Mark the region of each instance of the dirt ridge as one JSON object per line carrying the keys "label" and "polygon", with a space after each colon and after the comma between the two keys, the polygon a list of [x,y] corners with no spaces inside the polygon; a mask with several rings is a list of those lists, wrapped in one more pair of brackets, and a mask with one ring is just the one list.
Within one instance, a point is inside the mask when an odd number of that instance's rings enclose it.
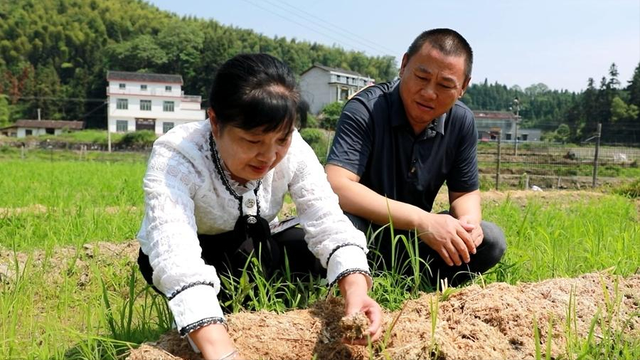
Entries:
{"label": "dirt ridge", "polygon": [[[454,290],[446,300],[441,294],[423,294],[420,298],[407,301],[383,351],[380,346],[375,347],[373,359],[417,360],[435,357],[441,360],[468,359],[535,359],[533,318],[537,322],[543,349],[546,348],[547,330],[552,328],[551,351],[554,358],[566,353],[567,314],[571,303],[571,331],[581,338],[586,336],[592,320],[598,314],[612,313],[611,321],[606,326],[621,330],[630,337],[640,338],[640,274],[624,278],[605,272],[582,275],[576,278],[561,278],[515,285],[495,283],[486,286],[474,285]],[[280,315],[268,312],[240,313],[228,315],[230,334],[247,359],[310,359],[316,354],[318,359],[370,359],[366,348],[347,345],[341,343],[338,328],[339,321],[343,314],[343,303],[338,297],[319,302],[309,310],[294,310]],[[171,331],[156,342],[146,343],[131,352],[127,360],[161,359],[166,360],[191,360],[200,359],[175,332]],[[431,306],[437,302],[436,338],[432,339],[431,322]],[[400,312],[384,313],[384,327],[388,330],[392,321]],[[596,337],[604,330],[596,325]]]}

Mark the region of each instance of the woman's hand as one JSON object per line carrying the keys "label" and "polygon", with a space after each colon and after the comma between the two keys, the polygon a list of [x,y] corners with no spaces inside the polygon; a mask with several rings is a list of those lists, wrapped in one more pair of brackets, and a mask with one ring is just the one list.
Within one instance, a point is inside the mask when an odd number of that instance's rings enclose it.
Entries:
{"label": "woman's hand", "polygon": [[367,345],[369,336],[371,341],[375,341],[380,337],[382,330],[381,326],[382,316],[382,311],[378,303],[367,295],[368,287],[367,277],[362,274],[352,274],[345,277],[338,282],[342,295],[345,300],[345,317],[359,312],[363,312],[369,320],[370,325],[367,331],[367,336],[360,339],[356,339],[348,342],[352,344],[361,345]]}
{"label": "woman's hand", "polygon": [[[188,335],[198,348],[201,351],[203,359],[217,360],[233,352],[235,349],[234,345],[224,325],[220,324],[211,324],[200,328],[193,331]],[[242,355],[238,354],[232,359],[243,359]]]}

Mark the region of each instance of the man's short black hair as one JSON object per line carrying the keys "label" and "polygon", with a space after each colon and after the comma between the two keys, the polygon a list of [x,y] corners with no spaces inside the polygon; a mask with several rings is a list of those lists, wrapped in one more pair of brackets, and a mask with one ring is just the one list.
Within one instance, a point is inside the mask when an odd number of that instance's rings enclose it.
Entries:
{"label": "man's short black hair", "polygon": [[463,56],[465,59],[465,80],[470,78],[472,70],[473,58],[473,52],[471,47],[464,37],[454,30],[445,28],[438,28],[425,31],[416,38],[409,47],[407,51],[407,61],[419,51],[426,42],[446,56]]}

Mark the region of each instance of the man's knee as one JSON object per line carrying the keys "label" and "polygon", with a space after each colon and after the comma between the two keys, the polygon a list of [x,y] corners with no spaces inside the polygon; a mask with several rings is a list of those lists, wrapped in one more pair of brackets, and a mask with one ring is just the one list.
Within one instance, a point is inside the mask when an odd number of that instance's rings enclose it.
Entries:
{"label": "man's knee", "polygon": [[491,258],[496,263],[501,259],[505,252],[507,247],[505,235],[501,228],[494,223],[482,221],[481,225],[484,235],[483,243],[480,245],[484,257]]}

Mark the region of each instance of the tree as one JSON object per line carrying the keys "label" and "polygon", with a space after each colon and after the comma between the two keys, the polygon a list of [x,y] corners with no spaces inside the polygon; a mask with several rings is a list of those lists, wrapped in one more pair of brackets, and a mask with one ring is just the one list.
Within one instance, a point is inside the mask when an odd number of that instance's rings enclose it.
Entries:
{"label": "tree", "polygon": [[6,95],[0,95],[0,128],[5,127],[9,125],[9,103]]}
{"label": "tree", "polygon": [[638,116],[639,112],[638,107],[632,104],[627,105],[621,98],[616,96],[613,100],[611,108],[612,118],[612,123],[621,122],[631,122],[635,120]]}
{"label": "tree", "polygon": [[629,98],[629,104],[635,105],[635,106],[640,108],[640,62],[635,70],[632,78],[629,82],[629,84],[626,90],[627,90]]}
{"label": "tree", "polygon": [[570,133],[570,129],[568,125],[566,124],[560,124],[556,130],[554,136],[554,140],[562,142],[563,144],[569,139]]}
{"label": "tree", "polygon": [[168,60],[167,54],[163,48],[157,44],[155,39],[149,35],[141,35],[131,40],[111,45],[105,49],[107,60],[107,68],[115,70],[130,71],[147,71],[152,72],[166,64]]}
{"label": "tree", "polygon": [[320,113],[320,117],[322,118],[321,122],[321,126],[326,129],[335,130],[338,121],[341,113],[345,103],[337,101],[337,102],[330,103],[324,106]]}

